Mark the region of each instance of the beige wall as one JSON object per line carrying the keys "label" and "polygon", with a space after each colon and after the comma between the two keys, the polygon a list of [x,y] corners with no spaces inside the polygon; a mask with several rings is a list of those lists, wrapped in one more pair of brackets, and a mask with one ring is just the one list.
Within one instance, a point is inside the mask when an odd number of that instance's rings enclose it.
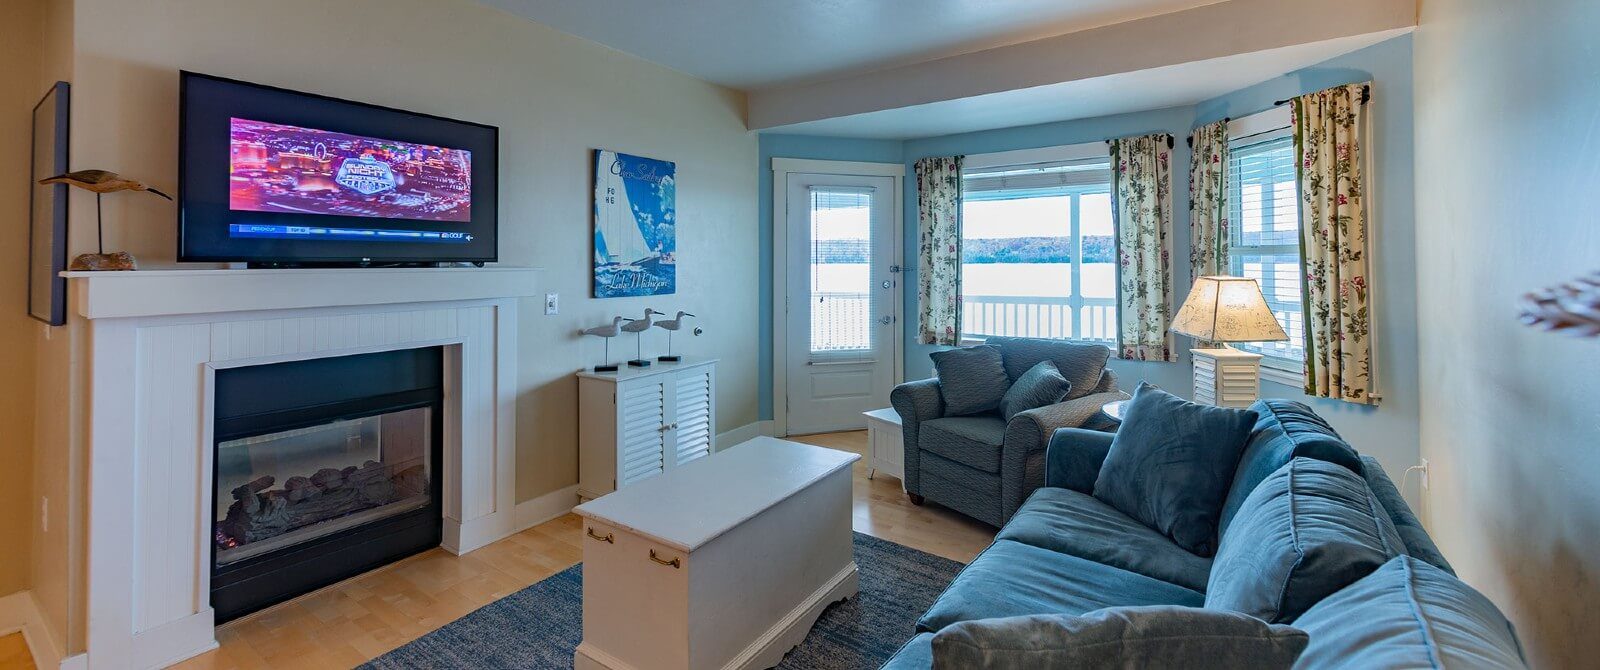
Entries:
{"label": "beige wall", "polygon": [[[73,23],[73,168],[97,167],[122,172],[172,192],[177,182],[178,70],[185,69],[496,125],[501,128],[501,263],[546,268],[540,290],[561,293],[561,315],[543,316],[541,300],[521,304],[517,497],[526,500],[576,483],[575,369],[600,358],[599,340],[581,340],[575,332],[619,314],[682,309],[699,314],[707,335],[674,342],[686,354],[719,358],[718,429],[724,432],[756,421],[756,173],[756,138],[744,130],[744,95],[465,0],[148,1],[76,0]],[[590,149],[600,147],[676,161],[678,181],[678,293],[656,299],[590,300]],[[125,193],[105,199],[107,246],[132,251],[146,267],[173,264],[176,244],[175,208],[163,199]],[[39,347],[63,373],[84,341],[81,323]],[[81,446],[73,410],[57,409],[40,433]],[[73,214],[75,252],[92,246],[92,200]],[[81,485],[81,459],[63,455],[53,488]],[[44,399],[83,395],[80,370],[72,389],[61,383],[41,393]],[[57,598],[66,621],[81,622],[64,593]]]}
{"label": "beige wall", "polygon": [[1600,112],[1600,63],[1594,35],[1600,28],[1600,2],[1577,0],[1508,3],[1503,0],[1423,0],[1416,43],[1418,253],[1422,454],[1433,466],[1425,507],[1430,528],[1463,578],[1487,592],[1513,620],[1535,667],[1592,667],[1600,651],[1600,500],[1600,340],[1575,340],[1538,332],[1517,324],[1515,304],[1519,294],[1600,268]]}
{"label": "beige wall", "polygon": [[32,1],[6,7],[4,20],[0,20],[0,269],[0,345],[0,378],[8,381],[0,384],[0,464],[0,542],[6,546],[0,553],[0,596],[26,587],[30,562],[31,528],[37,516],[37,503],[32,494],[32,425],[33,331],[38,325],[27,316],[27,252],[29,236],[29,193],[31,110],[46,88],[39,82],[39,56],[42,46],[43,7]]}

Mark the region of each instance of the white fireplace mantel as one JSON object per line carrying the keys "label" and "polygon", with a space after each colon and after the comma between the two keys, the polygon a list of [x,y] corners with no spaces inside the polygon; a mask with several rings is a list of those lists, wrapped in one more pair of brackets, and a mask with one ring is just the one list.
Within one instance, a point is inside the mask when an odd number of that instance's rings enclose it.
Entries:
{"label": "white fireplace mantel", "polygon": [[88,524],[87,667],[155,669],[215,647],[214,615],[209,604],[212,528],[213,384],[219,369],[437,345],[445,351],[443,518],[445,549],[464,553],[515,532],[515,419],[518,298],[537,295],[539,271],[534,268],[483,268],[253,270],[162,270],[67,273],[76,312],[87,321]]}

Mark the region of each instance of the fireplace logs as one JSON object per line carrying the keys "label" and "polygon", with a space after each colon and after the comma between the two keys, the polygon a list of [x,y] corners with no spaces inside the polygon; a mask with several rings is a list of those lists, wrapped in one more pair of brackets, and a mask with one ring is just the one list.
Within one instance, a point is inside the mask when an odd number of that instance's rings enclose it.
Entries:
{"label": "fireplace logs", "polygon": [[263,476],[231,490],[234,501],[229,507],[225,518],[218,523],[218,546],[226,549],[274,537],[299,528],[426,494],[428,486],[422,463],[413,461],[400,468],[369,460],[360,466],[349,466],[342,469],[324,468],[309,476],[288,477],[281,489],[272,489],[275,477]]}

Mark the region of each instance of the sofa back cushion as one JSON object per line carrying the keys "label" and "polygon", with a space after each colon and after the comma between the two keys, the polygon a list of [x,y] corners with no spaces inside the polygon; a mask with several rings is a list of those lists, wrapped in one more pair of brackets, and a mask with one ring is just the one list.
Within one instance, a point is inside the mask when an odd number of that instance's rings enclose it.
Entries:
{"label": "sofa back cushion", "polygon": [[1305,670],[1333,668],[1525,668],[1525,658],[1512,626],[1492,602],[1460,580],[1427,563],[1406,555],[1393,559],[1364,578],[1318,602],[1298,619],[1294,625],[1310,634],[1310,643],[1296,667]]}
{"label": "sofa back cushion", "polygon": [[1005,372],[999,347],[979,345],[934,352],[930,354],[939,383],[945,406],[945,416],[962,416],[988,412],[998,409],[1011,383]]}
{"label": "sofa back cushion", "polygon": [[1203,557],[1215,554],[1217,543],[1217,520],[1243,446],[1256,417],[1253,411],[1215,407],[1186,401],[1142,382],[1125,410],[1123,420],[1095,482],[1093,495],[1117,510],[1172,539],[1180,548]]}
{"label": "sofa back cushion", "polygon": [[1356,450],[1343,440],[1329,424],[1306,405],[1288,400],[1259,400],[1249,408],[1257,413],[1257,419],[1238,465],[1219,520],[1219,535],[1224,534],[1245,500],[1260,483],[1294,458],[1306,457],[1341,465],[1358,474],[1364,469]]}
{"label": "sofa back cushion", "polygon": [[1325,597],[1361,579],[1403,551],[1403,544],[1391,521],[1361,477],[1342,466],[1308,458],[1295,458],[1255,488],[1222,538],[1207,586],[1206,607],[1245,613],[1270,622],[1289,623]]}
{"label": "sofa back cushion", "polygon": [[985,342],[999,347],[1003,357],[1006,374],[1013,381],[1018,379],[1041,361],[1048,360],[1053,361],[1061,373],[1072,385],[1066,399],[1072,399],[1090,394],[1097,387],[1112,350],[1102,345],[1033,338],[1003,337],[988,337]]}
{"label": "sofa back cushion", "polygon": [[1109,607],[1079,615],[1043,614],[962,621],[942,629],[932,640],[933,667],[981,670],[1020,670],[1038,668],[1187,668],[1192,670],[1249,668],[1288,670],[1309,643],[1306,633],[1293,627],[1269,624],[1245,615],[1178,606]]}

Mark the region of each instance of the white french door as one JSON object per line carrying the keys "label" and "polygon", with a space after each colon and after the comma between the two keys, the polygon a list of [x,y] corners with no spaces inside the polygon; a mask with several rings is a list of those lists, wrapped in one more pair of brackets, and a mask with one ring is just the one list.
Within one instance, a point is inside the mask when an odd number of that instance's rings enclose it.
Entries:
{"label": "white french door", "polygon": [[899,274],[895,220],[897,184],[895,177],[797,173],[786,173],[785,330],[783,357],[785,402],[786,434],[802,434],[864,428],[862,412],[889,406],[888,397],[894,383],[898,350]]}

